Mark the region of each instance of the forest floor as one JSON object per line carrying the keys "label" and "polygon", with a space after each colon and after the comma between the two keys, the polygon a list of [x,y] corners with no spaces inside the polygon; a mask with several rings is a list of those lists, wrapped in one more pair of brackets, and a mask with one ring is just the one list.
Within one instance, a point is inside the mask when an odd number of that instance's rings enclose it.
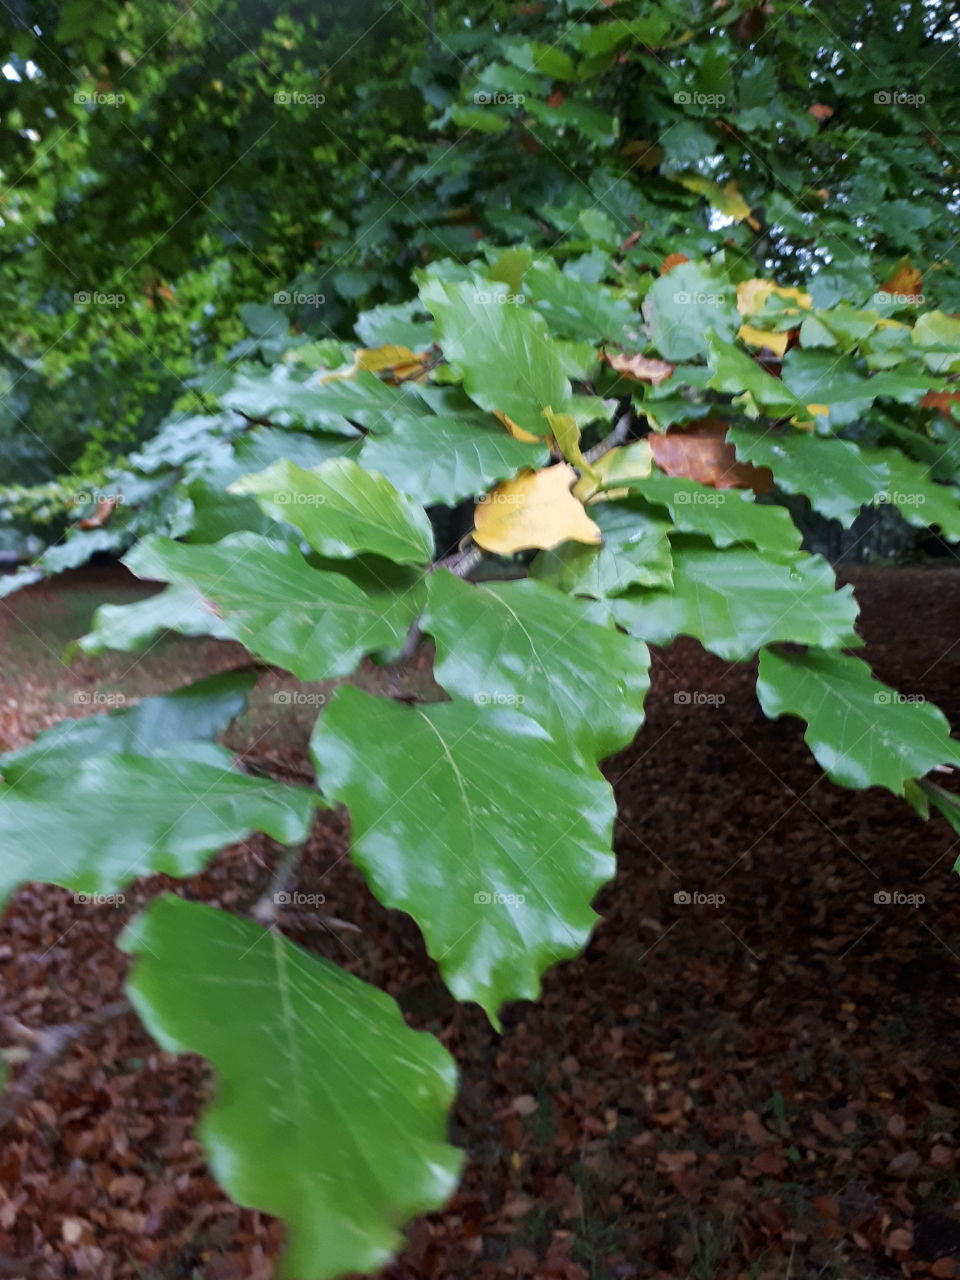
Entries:
{"label": "forest floor", "polygon": [[[877,1280],[891,1276],[960,1277],[960,882],[951,869],[960,844],[941,819],[924,825],[904,803],[878,790],[850,793],[827,783],[804,746],[800,721],[767,722],[755,701],[753,667],[723,663],[686,640],[657,653],[646,724],[633,746],[605,766],[619,799],[617,879],[596,900],[602,918],[584,955],[547,973],[541,1001],[508,1006],[499,1037],[476,1006],[457,1006],[445,991],[410,919],[380,907],[346,857],[348,823],[342,813],[320,815],[296,888],[327,897],[322,911],[292,909],[280,921],[286,934],[394,994],[412,1024],[438,1033],[463,1069],[452,1139],[469,1152],[464,1182],[448,1208],[410,1227],[408,1249],[382,1280]],[[212,1083],[201,1060],[161,1053],[130,1014],[77,1043],[0,1136],[0,1275],[36,1280],[269,1280],[283,1240],[280,1223],[230,1203],[211,1180],[193,1130]],[[105,586],[96,573],[0,601],[0,749],[18,744],[60,715],[88,712],[96,690],[121,689],[132,698],[241,661],[237,647],[168,640],[143,659],[59,660],[63,644],[81,630]],[[112,943],[138,905],[171,882],[158,876],[130,887],[123,907],[81,906],[57,887],[26,885],[8,906],[0,932],[3,1010],[33,1028],[73,1019],[120,995],[125,965]],[[855,573],[869,655],[881,676],[905,693],[931,697],[960,725],[960,571],[933,567]],[[282,769],[302,769],[310,710],[275,703],[282,684],[271,676],[233,737]],[[275,855],[260,837],[225,851],[205,874],[175,885],[177,892],[228,907],[268,884]],[[883,890],[923,896],[917,905],[877,902]],[[715,906],[683,903],[682,891],[723,896]],[[111,576],[113,599],[132,599],[136,588]]]}

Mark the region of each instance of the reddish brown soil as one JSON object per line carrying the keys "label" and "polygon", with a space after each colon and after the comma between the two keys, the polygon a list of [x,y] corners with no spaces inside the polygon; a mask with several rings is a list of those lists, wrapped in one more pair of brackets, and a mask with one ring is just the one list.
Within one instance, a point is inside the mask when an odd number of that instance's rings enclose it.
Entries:
{"label": "reddish brown soil", "polygon": [[[957,1166],[960,883],[950,870],[960,845],[941,819],[925,824],[892,795],[843,791],[824,781],[804,746],[799,721],[766,722],[755,701],[752,668],[728,666],[685,641],[658,655],[646,726],[632,748],[608,764],[620,804],[618,877],[596,902],[603,918],[585,955],[546,974],[542,1001],[508,1007],[499,1038],[474,1006],[458,1007],[446,994],[410,920],[380,908],[346,858],[346,820],[336,815],[319,822],[297,887],[327,895],[324,910],[362,932],[333,931],[311,911],[282,919],[286,933],[396,995],[413,1024],[437,1032],[463,1066],[453,1137],[470,1152],[463,1186],[448,1210],[411,1227],[409,1251],[386,1273],[390,1280],[498,1280],[502,1278],[754,1280],[960,1276],[960,1181]],[[191,1130],[210,1084],[200,1060],[160,1054],[130,1016],[74,1047],[32,1103],[4,1130],[0,1158],[0,1253],[18,1261],[0,1273],[31,1278],[268,1280],[283,1237],[278,1223],[230,1204],[210,1179]],[[118,996],[123,969],[111,941],[139,903],[167,881],[136,885],[123,908],[77,908],[65,891],[30,885],[7,910],[0,945],[5,1011],[36,1027],[74,1017]],[[870,654],[882,676],[907,693],[925,694],[960,723],[960,572],[913,569],[857,575]],[[228,906],[256,895],[274,855],[259,838],[226,854],[178,892]],[[922,906],[876,904],[881,888],[925,895]],[[721,905],[684,905],[673,898],[680,889],[724,896]],[[724,702],[675,702],[680,691],[723,696]]]}

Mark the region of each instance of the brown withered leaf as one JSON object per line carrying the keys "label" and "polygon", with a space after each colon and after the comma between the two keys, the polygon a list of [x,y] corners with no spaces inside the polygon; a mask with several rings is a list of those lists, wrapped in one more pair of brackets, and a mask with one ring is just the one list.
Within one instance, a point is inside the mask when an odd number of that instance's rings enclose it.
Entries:
{"label": "brown withered leaf", "polygon": [[670,378],[676,366],[666,361],[637,354],[631,355],[616,353],[611,355],[603,351],[601,358],[615,371],[633,380],[648,382],[655,386]]}
{"label": "brown withered leaf", "polygon": [[887,1238],[888,1247],[895,1252],[906,1252],[912,1249],[913,1241],[913,1232],[903,1227],[892,1230]]}
{"label": "brown withered leaf", "polygon": [[925,394],[919,403],[921,408],[935,408],[948,417],[954,416],[951,410],[951,405],[960,402],[960,392],[946,392],[930,391]]}
{"label": "brown withered leaf", "polygon": [[737,460],[734,448],[726,439],[728,423],[713,419],[706,419],[686,429],[672,427],[664,434],[651,433],[648,438],[656,465],[669,476],[687,478],[718,489],[748,488],[759,494],[768,492],[773,486],[773,477],[768,468],[757,468]]}
{"label": "brown withered leaf", "polygon": [[514,1098],[511,1105],[514,1112],[521,1116],[529,1116],[535,1113],[538,1108],[537,1098],[531,1094],[521,1094]]}
{"label": "brown withered leaf", "polygon": [[840,1215],[839,1205],[834,1197],[822,1195],[818,1195],[813,1197],[811,1202],[814,1208],[823,1216],[829,1220],[834,1221],[838,1220]]}
{"label": "brown withered leaf", "polygon": [[765,14],[764,7],[756,6],[744,11],[735,28],[737,38],[740,42],[751,44],[758,39],[765,26]]}
{"label": "brown withered leaf", "polygon": [[903,259],[892,274],[881,286],[881,291],[890,294],[894,294],[919,300],[922,296],[922,271],[910,263],[908,259]]}
{"label": "brown withered leaf", "polygon": [[753,1158],[752,1165],[759,1172],[765,1175],[776,1177],[784,1172],[787,1162],[783,1157],[771,1151],[762,1151]]}
{"label": "brown withered leaf", "polygon": [[892,1157],[887,1166],[887,1173],[894,1177],[908,1177],[917,1172],[923,1163],[917,1151],[909,1150]]}
{"label": "brown withered leaf", "polygon": [[109,521],[117,504],[117,499],[112,497],[104,497],[97,502],[94,512],[90,515],[81,519],[77,522],[80,529],[88,530],[100,528],[106,525]]}
{"label": "brown withered leaf", "polygon": [[665,275],[669,274],[675,267],[690,261],[688,257],[681,253],[672,253],[667,255],[661,265],[660,274]]}

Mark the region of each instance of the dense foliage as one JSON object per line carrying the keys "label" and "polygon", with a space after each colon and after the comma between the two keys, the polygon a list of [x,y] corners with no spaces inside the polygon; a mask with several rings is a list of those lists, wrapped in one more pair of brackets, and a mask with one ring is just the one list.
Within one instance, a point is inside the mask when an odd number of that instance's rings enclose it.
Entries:
{"label": "dense foliage", "polygon": [[96,490],[105,465],[153,432],[170,408],[196,413],[224,363],[231,368],[267,337],[264,357],[272,361],[290,334],[349,339],[357,308],[408,298],[410,270],[443,256],[466,261],[485,243],[527,242],[563,260],[588,252],[593,266],[621,246],[618,280],[641,290],[671,251],[697,259],[723,249],[786,284],[811,283],[816,304],[866,303],[905,254],[918,264],[928,305],[958,307],[958,248],[944,209],[957,212],[957,20],[947,4],[839,1],[826,16],[813,4],[618,3],[609,13],[575,0],[529,5],[306,5],[285,1],[269,8],[238,0],[184,7],[175,0],[139,7],[124,0],[16,0],[0,14],[9,55],[0,89],[0,163],[6,189],[2,224],[4,345],[0,435],[9,471],[0,484],[45,485],[38,492],[0,492],[0,510],[47,541],[86,509],[70,495]]}
{"label": "dense foliage", "polygon": [[[0,761],[0,829],[7,889],[37,878],[99,895],[156,870],[185,877],[253,829],[291,847],[304,841],[316,806],[347,805],[354,858],[380,902],[411,914],[453,995],[482,1004],[495,1027],[505,1001],[536,998],[543,970],[582,949],[596,920],[590,901],[612,875],[613,793],[598,764],[632,740],[642,720],[652,645],[688,634],[729,662],[758,662],[757,694],[766,716],[796,715],[824,772],[844,787],[881,786],[960,828],[960,804],[931,774],[960,764],[960,747],[939,709],[881,684],[858,655],[857,603],[826,560],[801,549],[806,510],[849,528],[863,509],[893,509],[906,524],[960,541],[960,434],[953,416],[960,361],[956,252],[943,211],[958,196],[950,156],[955,32],[945,6],[839,4],[825,23],[811,5],[494,5],[484,16],[376,8],[376,75],[348,86],[338,66],[361,57],[344,23],[288,10],[267,27],[243,4],[184,11],[168,30],[156,14],[70,4],[17,40],[17,57],[42,69],[17,84],[19,156],[36,158],[64,108],[55,87],[83,55],[96,94],[116,94],[129,72],[132,117],[153,128],[147,154],[116,103],[77,114],[77,168],[64,174],[38,159],[8,244],[22,265],[11,305],[25,362],[57,380],[39,347],[65,339],[75,321],[50,260],[43,221],[55,206],[64,229],[57,255],[105,269],[133,244],[156,281],[129,314],[91,310],[59,373],[67,401],[94,374],[120,378],[124,328],[152,352],[169,320],[192,385],[155,434],[127,455],[54,490],[7,492],[10,507],[70,505],[70,484],[86,483],[85,523],[5,589],[108,549],[166,589],[136,605],[101,607],[81,649],[140,651],[163,629],[240,640],[256,661],[310,681],[350,676],[363,658],[401,667],[422,634],[435,644],[434,675],[446,699],[416,706],[341,686],[318,717],[311,744],[316,789],[256,776],[212,741],[245,701],[249,669],[94,718],[64,722]],[[407,1218],[444,1202],[461,1164],[443,1135],[456,1072],[439,1042],[407,1028],[392,1000],[259,923],[170,896],[154,901],[127,931],[133,1003],[164,1048],[204,1053],[220,1075],[203,1134],[216,1175],[236,1198],[289,1221],[288,1274],[321,1278],[382,1265]],[[195,184],[216,147],[251,175],[226,189],[239,203],[195,205],[151,169],[160,162]],[[330,97],[273,123],[268,147],[252,141],[274,85],[297,72],[296,92]],[[316,200],[294,173],[305,154],[334,178]],[[182,91],[202,71],[223,86],[225,102]],[[238,49],[211,19],[257,27]],[[242,313],[249,337],[234,328],[239,297],[276,277]],[[151,232],[177,218],[183,234],[150,248]],[[135,378],[124,389],[145,413],[149,399]],[[129,60],[155,34],[164,53]],[[184,323],[187,294],[198,301],[196,327]]]}

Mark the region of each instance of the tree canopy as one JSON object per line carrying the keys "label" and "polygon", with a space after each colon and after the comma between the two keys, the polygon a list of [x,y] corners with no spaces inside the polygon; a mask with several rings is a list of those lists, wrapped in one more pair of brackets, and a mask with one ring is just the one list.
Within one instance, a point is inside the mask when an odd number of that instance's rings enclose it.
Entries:
{"label": "tree canopy", "polygon": [[78,0],[36,4],[15,0],[2,14],[7,55],[1,89],[0,165],[5,191],[0,243],[5,331],[1,434],[22,483],[89,477],[155,431],[170,410],[200,408],[217,375],[269,334],[268,359],[288,333],[348,339],[358,310],[410,297],[410,271],[446,256],[464,262],[492,244],[528,243],[564,262],[587,253],[598,279],[604,254],[616,255],[618,281],[641,292],[668,253],[700,258],[720,252],[784,283],[809,286],[817,303],[867,303],[907,256],[920,272],[926,305],[958,308],[958,249],[947,212],[957,213],[958,33],[950,5],[935,3],[800,4],[628,3],[599,7],[565,0],[529,5],[315,5],[219,0],[215,5]]}

